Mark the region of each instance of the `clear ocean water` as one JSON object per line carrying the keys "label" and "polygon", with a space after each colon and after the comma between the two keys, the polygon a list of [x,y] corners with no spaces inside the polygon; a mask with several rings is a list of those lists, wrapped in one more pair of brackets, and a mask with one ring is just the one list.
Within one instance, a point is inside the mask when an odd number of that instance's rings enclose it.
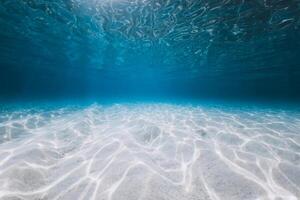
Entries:
{"label": "clear ocean water", "polygon": [[300,0],[295,0],[0,0],[0,200],[176,200],[300,200]]}

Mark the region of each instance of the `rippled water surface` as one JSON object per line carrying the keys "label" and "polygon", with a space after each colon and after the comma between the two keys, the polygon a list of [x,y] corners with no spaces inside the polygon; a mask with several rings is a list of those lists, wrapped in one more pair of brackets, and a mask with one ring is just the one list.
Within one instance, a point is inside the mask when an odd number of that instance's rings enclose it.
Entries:
{"label": "rippled water surface", "polygon": [[[95,95],[100,96],[117,93],[126,96],[127,93],[159,94],[168,92],[174,94],[179,92],[197,96],[212,93],[216,95],[223,93],[235,94],[235,96],[251,95],[289,96],[299,96],[300,90],[300,45],[299,41],[300,31],[300,0],[128,0],[2,0],[0,4],[0,62],[1,66],[0,87],[3,95],[49,95]],[[138,83],[140,88],[135,87]]]}
{"label": "rippled water surface", "polygon": [[296,200],[300,195],[300,111],[242,107],[231,108],[220,106],[207,106],[164,104],[154,104],[120,104],[103,106],[96,104],[86,107],[66,107],[46,109],[31,109],[2,112],[0,116],[0,199],[71,199],[114,199],[123,200],[146,199],[188,199],[235,200],[273,199]]}

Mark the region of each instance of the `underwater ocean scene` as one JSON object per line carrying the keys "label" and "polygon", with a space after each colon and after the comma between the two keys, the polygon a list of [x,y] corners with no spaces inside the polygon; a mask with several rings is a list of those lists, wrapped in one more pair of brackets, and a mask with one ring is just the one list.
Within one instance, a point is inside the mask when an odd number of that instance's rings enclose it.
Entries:
{"label": "underwater ocean scene", "polygon": [[300,0],[0,0],[0,200],[296,200],[300,199]]}

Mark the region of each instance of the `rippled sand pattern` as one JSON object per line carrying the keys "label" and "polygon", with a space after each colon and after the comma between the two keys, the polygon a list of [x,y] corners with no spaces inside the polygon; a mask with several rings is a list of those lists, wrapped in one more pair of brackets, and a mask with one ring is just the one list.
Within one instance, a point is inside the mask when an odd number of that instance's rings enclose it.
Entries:
{"label": "rippled sand pattern", "polygon": [[39,200],[54,199],[75,200],[102,200],[106,199],[125,200],[158,200],[162,199],[183,200],[209,199],[213,200],[258,199],[289,199],[294,200],[300,197],[300,114],[294,112],[247,109],[232,109],[158,104],[118,105],[102,107],[98,105],[93,105],[87,108],[63,109],[48,111],[29,111],[2,113],[0,119],[0,200],[34,199]]}

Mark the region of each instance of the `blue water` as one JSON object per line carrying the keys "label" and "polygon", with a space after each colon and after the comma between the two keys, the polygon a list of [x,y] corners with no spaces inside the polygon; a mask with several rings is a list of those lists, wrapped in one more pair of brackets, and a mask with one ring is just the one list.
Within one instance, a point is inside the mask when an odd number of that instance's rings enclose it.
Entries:
{"label": "blue water", "polygon": [[300,92],[300,81],[299,2],[295,0],[254,1],[188,0],[179,1],[173,0],[166,1],[150,0],[142,1],[120,0],[55,0],[51,1],[41,0],[2,0],[0,6],[0,92],[2,98],[45,98],[82,98],[129,97],[176,97],[253,99],[257,98],[280,99],[298,99]]}
{"label": "blue water", "polygon": [[135,200],[190,200],[194,199],[217,200],[298,200],[300,195],[300,0],[0,0],[0,200],[96,200],[100,199]]}

